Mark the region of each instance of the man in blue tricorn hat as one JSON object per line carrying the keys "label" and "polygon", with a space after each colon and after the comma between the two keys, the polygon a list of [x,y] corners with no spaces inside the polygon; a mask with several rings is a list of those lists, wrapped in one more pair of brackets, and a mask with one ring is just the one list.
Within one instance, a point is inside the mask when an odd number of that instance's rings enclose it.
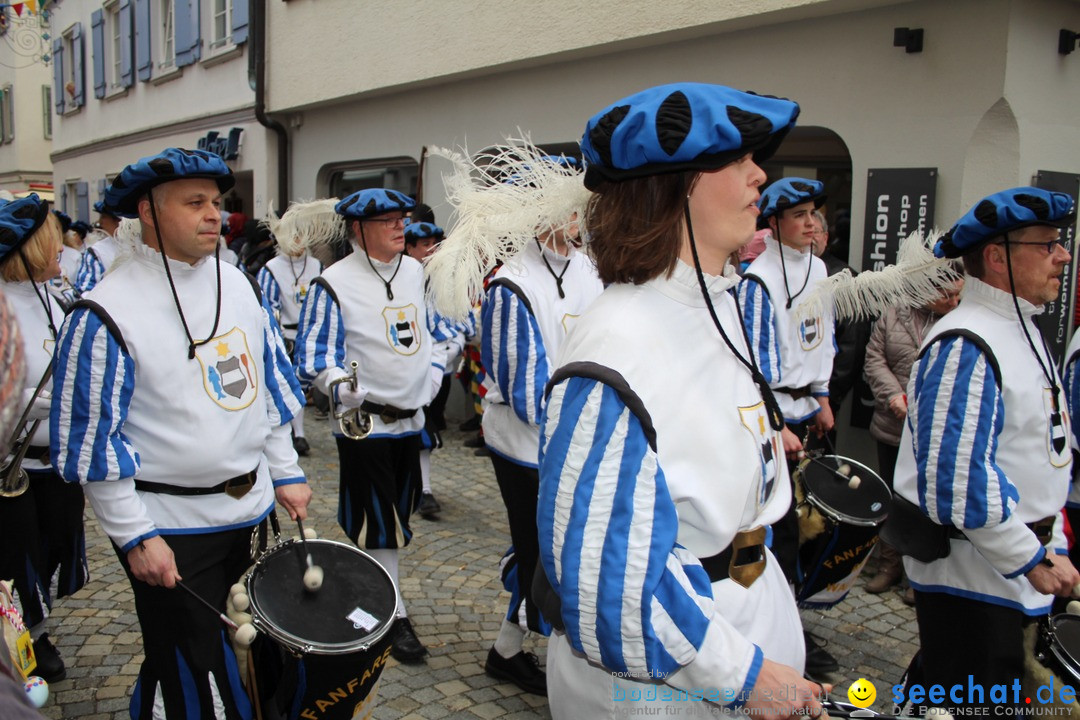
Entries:
{"label": "man in blue tricorn hat", "polygon": [[[909,410],[894,478],[899,505],[910,510],[908,532],[924,541],[904,548],[904,565],[914,590],[921,649],[908,683],[963,687],[962,698],[950,693],[941,706],[993,705],[992,685],[1012,686],[1024,671],[1023,629],[1050,610],[1054,596],[1069,596],[1080,577],[1068,558],[1061,513],[1069,489],[1072,460],[1069,444],[1070,422],[1056,365],[1034,320],[1046,303],[1057,299],[1070,253],[1059,233],[1075,219],[1075,207],[1069,195],[1023,186],[995,193],[979,201],[939,240],[933,251],[937,257],[963,258],[966,285],[959,306],[927,332],[908,387]],[[1009,692],[1005,703],[1024,702]],[[968,693],[970,686],[981,686],[981,692]],[[895,505],[889,522],[898,521]]]}
{"label": "man in blue tricorn hat", "polygon": [[131,582],[146,654],[130,704],[131,718],[206,718],[251,718],[251,705],[240,683],[236,657],[221,622],[202,602],[224,611],[229,590],[251,563],[252,540],[278,502],[295,518],[304,519],[310,493],[291,442],[289,420],[302,409],[303,400],[277,324],[253,282],[237,269],[217,261],[221,196],[235,181],[223,159],[211,153],[170,148],[123,168],[105,195],[107,207],[139,222],[139,237],[127,240],[110,272],[72,308],[57,340],[50,431],[52,465],[67,481],[81,483]]}

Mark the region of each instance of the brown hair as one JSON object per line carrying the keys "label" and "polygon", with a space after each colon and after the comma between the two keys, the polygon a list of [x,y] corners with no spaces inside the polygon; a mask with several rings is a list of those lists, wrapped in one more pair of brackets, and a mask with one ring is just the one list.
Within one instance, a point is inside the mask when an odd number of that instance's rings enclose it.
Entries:
{"label": "brown hair", "polygon": [[662,275],[670,275],[674,269],[682,246],[686,198],[697,176],[698,171],[685,171],[629,179],[618,182],[604,182],[597,187],[587,206],[584,225],[587,230],[588,248],[595,261],[600,278],[605,284],[616,283],[640,284]]}
{"label": "brown hair", "polygon": [[[18,249],[10,253],[0,264],[0,276],[5,281],[10,283],[27,281],[33,279],[27,276],[26,263],[30,266],[31,272],[38,273],[50,266],[63,246],[61,224],[54,214],[49,213],[43,225]],[[25,265],[20,254],[26,257]]]}

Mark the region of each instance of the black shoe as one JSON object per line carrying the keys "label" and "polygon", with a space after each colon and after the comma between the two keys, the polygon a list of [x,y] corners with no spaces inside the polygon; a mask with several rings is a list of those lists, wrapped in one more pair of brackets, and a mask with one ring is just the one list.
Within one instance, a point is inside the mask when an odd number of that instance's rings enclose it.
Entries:
{"label": "black shoe", "polygon": [[468,439],[463,442],[464,447],[473,448],[479,448],[484,447],[485,443],[483,436],[478,434],[477,436]]}
{"label": "black shoe", "polygon": [[480,429],[481,421],[481,415],[475,415],[459,425],[459,430],[462,432],[473,432]]}
{"label": "black shoe", "polygon": [[311,447],[305,437],[300,436],[293,439],[293,446],[298,455],[303,456],[308,456]]}
{"label": "black shoe", "polygon": [[37,665],[33,673],[41,677],[48,683],[58,682],[66,678],[66,668],[58,652],[49,639],[48,634],[44,634],[37,640],[33,641],[33,647]]}
{"label": "black shoe", "polygon": [[809,632],[804,632],[806,651],[805,671],[811,678],[820,680],[825,675],[839,670],[839,665],[835,658],[823,648]]}
{"label": "black shoe", "polygon": [[396,619],[391,629],[392,642],[391,655],[400,662],[406,664],[417,664],[423,662],[423,658],[429,653],[417,637],[407,616]]}
{"label": "black shoe", "polygon": [[489,457],[491,454],[485,445],[474,450],[473,455],[479,457]]}
{"label": "black shoe", "polygon": [[546,674],[540,669],[538,659],[535,654],[522,651],[508,659],[503,657],[492,647],[489,651],[485,665],[485,671],[488,676],[513,683],[526,692],[546,696],[547,692],[546,683]]}
{"label": "black shoe", "polygon": [[441,506],[431,492],[423,492],[418,507],[418,511],[422,518],[432,520],[437,519],[437,515],[441,510]]}

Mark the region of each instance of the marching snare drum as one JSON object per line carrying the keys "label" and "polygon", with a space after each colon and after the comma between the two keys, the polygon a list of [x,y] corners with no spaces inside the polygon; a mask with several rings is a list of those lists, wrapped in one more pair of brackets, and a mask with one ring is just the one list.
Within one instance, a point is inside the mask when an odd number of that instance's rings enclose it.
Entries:
{"label": "marching snare drum", "polygon": [[261,633],[252,650],[259,688],[256,692],[265,718],[368,718],[373,708],[377,683],[389,654],[391,639],[388,633],[397,613],[397,593],[391,577],[377,561],[349,544],[314,538],[305,542],[315,564],[323,568],[325,578],[320,591],[308,593],[303,584],[306,561],[303,544],[288,540],[268,549],[257,561],[246,579],[253,624]]}
{"label": "marching snare drum", "polygon": [[[854,585],[876,543],[880,525],[886,518],[892,493],[886,484],[873,470],[858,462],[838,455],[810,455],[801,462],[794,473],[797,512],[799,519],[799,561],[796,600],[801,607],[828,608],[840,602]],[[858,477],[857,486],[852,487],[852,477]]]}

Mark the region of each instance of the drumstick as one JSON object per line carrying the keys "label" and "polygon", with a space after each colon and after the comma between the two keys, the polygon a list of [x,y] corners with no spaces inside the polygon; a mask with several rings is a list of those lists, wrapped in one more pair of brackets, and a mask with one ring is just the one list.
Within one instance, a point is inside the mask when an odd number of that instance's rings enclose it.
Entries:
{"label": "drumstick", "polygon": [[306,537],[302,521],[299,517],[296,518],[300,534],[301,544],[306,557],[306,564],[307,568],[304,573],[303,582],[305,589],[314,592],[319,590],[322,584],[324,575],[321,567],[314,565],[311,554],[306,543]]}
{"label": "drumstick", "polygon": [[229,618],[225,614],[220,612],[210,603],[181,581],[177,580],[176,585],[185,591],[219,617],[222,622],[235,631],[239,629],[238,625]]}

